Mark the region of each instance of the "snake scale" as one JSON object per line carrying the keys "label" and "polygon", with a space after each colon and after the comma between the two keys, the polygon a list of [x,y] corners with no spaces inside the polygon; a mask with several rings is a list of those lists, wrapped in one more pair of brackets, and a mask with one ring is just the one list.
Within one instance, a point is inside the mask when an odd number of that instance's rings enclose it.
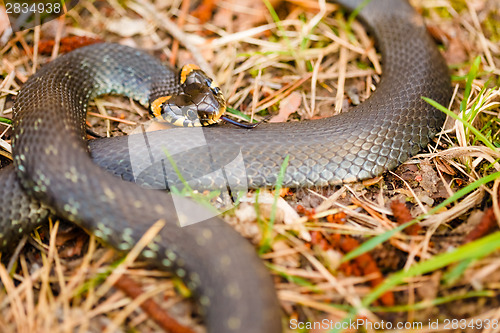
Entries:
{"label": "snake scale", "polygon": [[[24,84],[14,104],[13,149],[14,165],[0,170],[0,246],[4,250],[11,248],[20,237],[44,221],[51,214],[73,221],[121,251],[129,250],[154,222],[161,220],[166,224],[142,253],[142,257],[158,267],[172,271],[184,280],[201,305],[209,332],[274,333],[282,331],[279,304],[269,275],[250,244],[216,216],[195,225],[179,227],[175,206],[180,203],[190,206],[190,201],[164,192],[143,189],[121,179],[132,180],[130,152],[143,148],[126,146],[131,140],[124,138],[96,140],[91,144],[94,161],[106,169],[98,168],[89,156],[89,148],[85,138],[85,120],[87,104],[92,98],[105,93],[123,94],[145,103],[162,94],[174,94],[177,88],[174,72],[143,52],[123,46],[104,43],[82,48],[60,57],[43,67]],[[171,147],[186,146],[186,152],[174,156],[181,170],[194,187],[223,187],[223,181],[241,182],[241,177],[229,175],[224,179],[214,177],[212,172],[240,155],[244,162],[247,185],[252,188],[274,185],[285,156],[289,155],[289,165],[284,176],[284,185],[294,187],[329,185],[372,177],[395,167],[426,146],[443,123],[444,116],[420,98],[424,96],[446,105],[451,95],[447,66],[426,30],[422,20],[405,0],[373,0],[361,10],[359,17],[373,33],[382,56],[384,73],[376,91],[369,99],[351,111],[327,119],[277,124],[264,124],[249,130],[227,125],[210,126],[202,129],[206,142],[202,145],[192,142],[190,128],[181,128],[178,137],[164,136],[163,131],[148,134],[149,146],[144,161],[151,164],[151,158],[164,159],[165,151],[152,152],[152,147],[161,147],[166,137]],[[137,181],[146,186],[157,187],[157,183],[165,184],[166,171],[151,175],[146,166]],[[351,10],[362,4],[361,0],[337,1]],[[207,166],[203,161],[208,158],[214,163]],[[109,171],[120,177],[109,177]],[[151,157],[158,153],[164,157]]]}

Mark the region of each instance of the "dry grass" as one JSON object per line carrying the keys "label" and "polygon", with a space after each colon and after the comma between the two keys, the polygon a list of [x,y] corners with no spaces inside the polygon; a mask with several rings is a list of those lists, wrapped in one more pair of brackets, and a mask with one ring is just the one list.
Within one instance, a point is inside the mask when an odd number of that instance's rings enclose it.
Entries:
{"label": "dry grass", "polygon": [[[486,208],[493,207],[493,214],[500,220],[498,193],[499,178],[480,186],[459,198],[453,196],[458,190],[500,169],[498,151],[487,147],[459,122],[448,118],[445,129],[429,149],[396,170],[369,184],[353,184],[335,188],[285,191],[279,200],[271,243],[273,250],[262,255],[273,272],[286,320],[318,321],[325,317],[339,321],[352,312],[374,321],[423,321],[421,332],[437,331],[426,326],[429,319],[500,319],[500,303],[495,296],[500,288],[499,259],[498,252],[487,256],[458,254],[449,261],[438,255],[459,246],[468,232],[474,229]],[[17,33],[1,46],[0,117],[9,117],[14,96],[21,85],[49,57],[40,55],[36,46],[39,39],[60,39],[64,36],[89,36],[150,50],[162,60],[174,59],[177,65],[195,61],[208,72],[213,71],[231,106],[259,120],[271,113],[287,113],[285,106],[291,105],[290,118],[303,119],[331,115],[333,104],[337,110],[353,101],[366,99],[380,78],[380,65],[371,41],[356,22],[348,33],[341,15],[330,13],[336,6],[308,0],[283,2],[278,7],[279,22],[265,8],[247,9],[252,2],[241,1],[236,4],[220,1],[213,16],[204,24],[181,10],[180,1],[120,2],[113,0],[98,2],[84,0],[63,19],[53,21],[43,27]],[[137,306],[146,296],[133,302],[110,286],[117,273],[112,273],[118,263],[112,251],[99,247],[91,237],[88,244],[78,236],[54,236],[58,228],[51,228],[50,245],[32,239],[15,262],[11,274],[0,265],[0,278],[5,288],[0,298],[0,332],[45,332],[158,331],[158,327]],[[500,9],[495,0],[422,0],[412,2],[422,12],[436,37],[445,41],[445,54],[454,76],[455,94],[450,106],[457,114],[461,107],[474,115],[470,121],[494,146],[498,146],[500,85]],[[385,235],[397,226],[389,203],[395,200],[405,202],[413,217],[420,216],[421,231],[415,236],[397,233],[371,253],[384,276],[396,276],[410,268],[402,283],[393,284],[395,303],[364,304],[375,288],[370,283],[378,273],[364,274],[361,262],[340,263],[345,250],[337,245],[348,238],[362,243],[369,236]],[[146,270],[126,259],[120,267],[143,285],[146,295],[152,295],[177,317],[186,319],[192,311],[175,291],[176,280],[165,279],[165,273]],[[88,120],[97,133],[119,135],[127,133],[132,125],[147,119],[147,112],[129,101],[113,97],[96,101],[97,111],[114,118],[108,124],[94,117]],[[272,209],[272,195],[262,192],[256,213],[255,196],[226,216],[227,221],[258,245],[263,233],[255,222],[256,216],[268,222]],[[465,78],[476,55],[483,60],[478,75],[472,80],[470,97],[466,92]],[[0,128],[0,147],[9,151],[9,127]],[[183,17],[184,25],[181,29],[170,26],[170,19]],[[171,34],[183,42],[178,51],[171,52],[173,42]],[[425,260],[434,264],[430,269],[413,272]],[[433,213],[432,209],[451,197],[453,201]],[[77,245],[55,246],[63,238]],[[491,243],[489,249],[497,248],[499,243]]]}

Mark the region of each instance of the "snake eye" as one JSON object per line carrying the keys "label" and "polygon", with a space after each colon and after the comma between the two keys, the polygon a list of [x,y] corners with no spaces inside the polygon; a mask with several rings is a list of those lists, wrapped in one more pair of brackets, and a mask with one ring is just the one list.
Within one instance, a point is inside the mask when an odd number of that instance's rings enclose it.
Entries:
{"label": "snake eye", "polygon": [[206,84],[210,89],[213,94],[216,95],[220,94],[221,91],[219,87],[214,83],[212,79],[208,78],[206,78],[205,82]]}
{"label": "snake eye", "polygon": [[214,95],[218,95],[221,91],[219,87],[210,87],[211,90]]}

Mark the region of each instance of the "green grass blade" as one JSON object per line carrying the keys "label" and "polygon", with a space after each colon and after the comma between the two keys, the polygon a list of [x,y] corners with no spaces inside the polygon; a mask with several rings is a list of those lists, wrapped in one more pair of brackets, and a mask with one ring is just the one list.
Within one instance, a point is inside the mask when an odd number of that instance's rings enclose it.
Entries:
{"label": "green grass blade", "polygon": [[427,300],[412,304],[408,304],[386,307],[378,306],[368,307],[368,310],[375,312],[401,312],[416,311],[421,310],[440,305],[452,302],[469,298],[484,297],[496,297],[496,292],[489,290],[484,290],[480,291],[473,291],[465,293],[454,294]]}
{"label": "green grass blade", "polygon": [[480,56],[479,56],[475,58],[467,76],[466,86],[465,89],[464,93],[464,97],[460,105],[460,112],[465,113],[468,101],[471,93],[473,80],[477,77],[478,72],[481,61],[481,60]]}
{"label": "green grass blade", "polygon": [[361,4],[356,7],[350,14],[347,21],[347,25],[350,27],[352,23],[356,18],[363,8],[367,6],[372,0],[364,0]]}
{"label": "green grass blade", "polygon": [[8,125],[12,125],[12,120],[7,118],[1,117],[0,118],[0,123],[3,123]]}
{"label": "green grass blade", "polygon": [[407,227],[416,223],[440,210],[440,209],[453,202],[482,185],[483,185],[500,177],[500,172],[496,172],[480,179],[472,183],[461,189],[440,204],[433,208],[426,214],[421,215],[414,219],[393,229],[388,231],[365,242],[360,246],[354,250],[346,254],[343,258],[341,262],[346,262],[360,255],[369,251],[390,238]]}
{"label": "green grass blade", "polygon": [[175,172],[179,178],[179,179],[183,185],[186,190],[191,193],[194,192],[181,173],[176,163],[172,157],[169,153],[167,149],[164,148],[163,150],[165,155],[169,161],[169,162],[174,169]]}
{"label": "green grass blade", "polygon": [[500,249],[500,232],[496,232],[492,234],[470,243],[464,245],[458,248],[454,251],[437,255],[428,260],[419,263],[411,267],[407,271],[402,270],[388,277],[383,283],[378,286],[362,300],[362,305],[366,307],[383,294],[388,291],[393,287],[402,283],[408,278],[428,273],[446,266],[453,263],[465,260],[481,258],[499,249]]}
{"label": "green grass blade", "polygon": [[271,245],[271,240],[272,230],[275,222],[277,207],[279,196],[280,191],[281,191],[285,173],[288,166],[289,160],[289,155],[286,155],[280,169],[277,179],[274,192],[274,197],[273,204],[271,210],[270,217],[260,250],[261,253],[266,252],[270,249]]}
{"label": "green grass blade", "polygon": [[461,118],[450,110],[436,102],[426,97],[421,98],[434,107],[443,112],[452,118],[459,121],[477,137],[478,137],[481,142],[491,149],[496,152],[497,148],[479,131],[465,120]]}
{"label": "green grass blade", "polygon": [[[233,108],[227,107],[226,111],[231,114],[236,115],[240,117],[245,119],[246,121],[250,122],[252,121],[250,116],[247,115],[238,110]],[[259,122],[255,119],[253,119],[253,121],[254,123]]]}
{"label": "green grass blade", "polygon": [[447,285],[451,285],[456,281],[457,281],[460,276],[462,276],[466,269],[470,266],[473,261],[472,259],[468,259],[461,262],[453,268],[444,274],[442,278],[443,283]]}
{"label": "green grass blade", "polygon": [[[369,305],[379,298],[382,295],[394,287],[402,283],[407,279],[419,275],[428,273],[446,266],[453,263],[461,261],[480,258],[500,249],[500,231],[473,242],[469,243],[458,248],[453,252],[440,254],[426,261],[417,264],[405,271],[403,270],[392,275],[387,278],[364,298],[361,303],[361,308],[369,308]],[[354,319],[360,309],[353,308],[349,313],[342,321],[344,323]],[[340,329],[334,329],[329,332],[334,333],[340,332]]]}

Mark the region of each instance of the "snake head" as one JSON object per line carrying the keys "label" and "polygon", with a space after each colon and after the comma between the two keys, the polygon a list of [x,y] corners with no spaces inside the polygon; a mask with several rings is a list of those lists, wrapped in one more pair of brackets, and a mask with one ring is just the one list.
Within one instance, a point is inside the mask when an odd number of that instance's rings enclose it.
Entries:
{"label": "snake head", "polygon": [[179,81],[181,92],[170,96],[166,96],[158,98],[151,104],[151,111],[156,118],[170,123],[177,126],[192,127],[206,126],[217,123],[226,109],[226,104],[221,90],[214,81],[210,78],[198,67],[194,65],[186,65],[181,69]]}

